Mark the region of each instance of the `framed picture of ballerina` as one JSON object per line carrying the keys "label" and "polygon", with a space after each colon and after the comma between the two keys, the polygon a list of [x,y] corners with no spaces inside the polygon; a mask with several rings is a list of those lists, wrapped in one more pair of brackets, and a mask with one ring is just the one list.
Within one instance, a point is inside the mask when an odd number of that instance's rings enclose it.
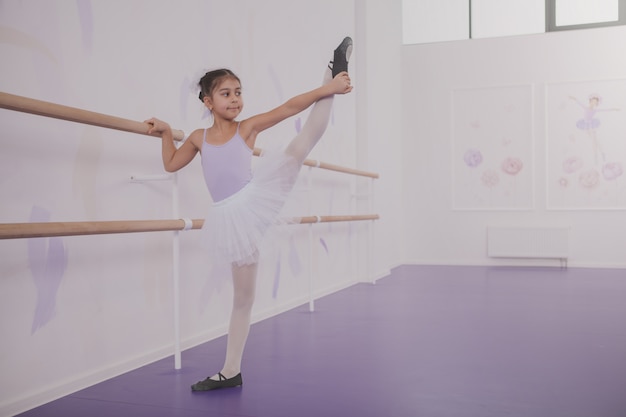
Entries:
{"label": "framed picture of ballerina", "polygon": [[508,86],[455,89],[452,93],[452,192],[453,210],[531,210],[534,204],[533,179],[533,85],[514,85]]}
{"label": "framed picture of ballerina", "polygon": [[547,209],[564,210],[626,210],[626,113],[626,80],[612,80],[550,84],[546,86],[546,133],[547,155],[546,161],[547,193]]}

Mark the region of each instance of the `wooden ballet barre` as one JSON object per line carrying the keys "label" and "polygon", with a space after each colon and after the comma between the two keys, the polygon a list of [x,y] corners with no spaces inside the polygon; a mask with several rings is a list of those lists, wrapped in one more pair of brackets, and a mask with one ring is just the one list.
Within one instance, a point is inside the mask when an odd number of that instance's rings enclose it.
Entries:
{"label": "wooden ballet barre", "polygon": [[[380,174],[360,170],[344,167],[337,165],[309,159],[304,159],[303,165],[339,172],[368,177],[378,179]],[[253,156],[260,156],[263,150],[259,148],[254,148]]]}
{"label": "wooden ballet barre", "polygon": [[321,223],[330,222],[355,221],[374,220],[378,220],[380,215],[374,214],[371,215],[346,215],[324,216],[307,216],[298,218],[299,220],[299,224]]}
{"label": "wooden ballet barre", "polygon": [[379,178],[379,174],[345,167],[328,163],[306,159],[302,164],[312,167],[317,167],[323,169],[350,174],[372,178],[377,179]]}
{"label": "wooden ballet barre", "polygon": [[[147,220],[125,221],[96,221],[74,222],[53,222],[31,223],[16,223],[0,224],[0,239],[12,239],[42,237],[71,236],[102,234],[110,234],[144,232],[181,230],[185,228],[185,221],[181,219],[174,219],[170,220]],[[192,220],[194,229],[198,229],[202,227],[204,220]]]}
{"label": "wooden ballet barre", "polygon": [[[150,126],[147,123],[135,121],[118,117],[81,109],[24,97],[3,92],[0,92],[0,108],[22,112],[69,121],[112,129],[157,137],[161,138],[157,132],[150,135],[147,132]],[[175,140],[180,141],[184,139],[184,132],[180,130],[172,130],[173,134]]]}
{"label": "wooden ballet barre", "polygon": [[[205,224],[203,219],[186,220],[182,219],[172,219],[170,220],[151,220],[117,221],[66,222],[17,223],[10,223],[0,224],[0,239],[13,239],[47,237],[73,236],[107,234],[116,234],[146,232],[173,231],[199,229]],[[341,215],[339,216],[311,216],[296,218],[293,223],[300,224],[328,222],[374,220],[378,219],[379,215]]]}
{"label": "wooden ballet barre", "polygon": [[[147,132],[150,126],[146,123],[67,106],[57,104],[2,92],[0,92],[0,108],[79,123],[157,137],[161,137],[158,133],[148,134]],[[379,178],[379,174],[313,160],[307,158],[302,165],[373,178]],[[180,141],[184,140],[184,131],[172,129],[174,140]],[[254,148],[254,156],[260,156],[262,149]]]}

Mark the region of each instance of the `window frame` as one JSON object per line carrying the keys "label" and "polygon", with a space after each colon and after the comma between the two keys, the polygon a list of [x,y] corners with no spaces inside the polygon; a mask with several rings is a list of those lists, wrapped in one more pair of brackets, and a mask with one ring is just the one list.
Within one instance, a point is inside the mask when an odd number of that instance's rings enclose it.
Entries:
{"label": "window frame", "polygon": [[559,26],[556,25],[556,0],[545,0],[546,9],[545,14],[545,18],[546,26],[545,31],[546,33],[551,32],[573,30],[604,27],[626,25],[626,0],[618,0],[618,20],[614,21],[582,24]]}
{"label": "window frame", "polygon": [[[615,21],[581,24],[556,26],[556,0],[544,0],[545,8],[545,24],[544,33],[593,28],[599,28],[617,26],[626,26],[626,0],[618,0],[618,20]],[[467,38],[457,40],[469,40],[476,39],[473,34],[472,9],[472,0],[467,0],[468,4],[468,31]],[[403,36],[403,45],[409,45],[441,42],[443,41],[436,40],[425,42],[417,42],[405,43]]]}

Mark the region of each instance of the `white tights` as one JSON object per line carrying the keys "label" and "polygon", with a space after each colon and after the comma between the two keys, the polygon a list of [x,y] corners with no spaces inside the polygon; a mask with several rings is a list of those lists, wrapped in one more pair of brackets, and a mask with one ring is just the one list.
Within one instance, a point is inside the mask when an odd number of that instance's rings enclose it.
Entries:
{"label": "white tights", "polygon": [[222,373],[226,378],[230,378],[236,375],[240,372],[244,347],[249,333],[251,317],[251,312],[255,297],[257,270],[258,264],[249,264],[251,265],[232,266],[232,274],[234,291],[233,296],[233,304],[229,327],[226,356],[223,368]]}
{"label": "white tights", "polygon": [[[243,353],[250,327],[251,313],[255,297],[257,269],[257,263],[249,265],[232,265],[232,273],[234,290],[233,301],[233,307],[230,320],[225,362],[221,372],[226,378],[232,378],[240,372]],[[289,144],[286,149],[286,153],[294,156],[301,164],[324,133],[328,124],[333,101],[333,95],[315,102],[307,120],[299,133]],[[332,78],[331,70],[327,69],[324,78],[324,83],[328,83]],[[211,378],[218,380],[217,374]]]}
{"label": "white tights", "polygon": [[[298,135],[291,140],[285,151],[288,154],[294,156],[301,164],[310,152],[317,143],[324,133],[327,127],[330,117],[334,96],[328,96],[318,101],[314,104],[310,113],[304,125]],[[332,79],[331,69],[327,69],[324,75],[323,84],[329,83]]]}

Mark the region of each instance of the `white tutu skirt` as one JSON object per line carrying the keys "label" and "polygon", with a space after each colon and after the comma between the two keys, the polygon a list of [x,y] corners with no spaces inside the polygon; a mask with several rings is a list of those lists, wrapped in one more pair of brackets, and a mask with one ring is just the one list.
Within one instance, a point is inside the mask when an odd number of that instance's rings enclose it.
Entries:
{"label": "white tutu skirt", "polygon": [[277,150],[265,152],[256,160],[251,181],[243,188],[233,195],[213,204],[210,208],[201,231],[209,255],[214,262],[241,265],[251,264],[258,261],[259,247],[270,228],[290,221],[280,217],[281,211],[295,184],[301,165],[295,158]]}

